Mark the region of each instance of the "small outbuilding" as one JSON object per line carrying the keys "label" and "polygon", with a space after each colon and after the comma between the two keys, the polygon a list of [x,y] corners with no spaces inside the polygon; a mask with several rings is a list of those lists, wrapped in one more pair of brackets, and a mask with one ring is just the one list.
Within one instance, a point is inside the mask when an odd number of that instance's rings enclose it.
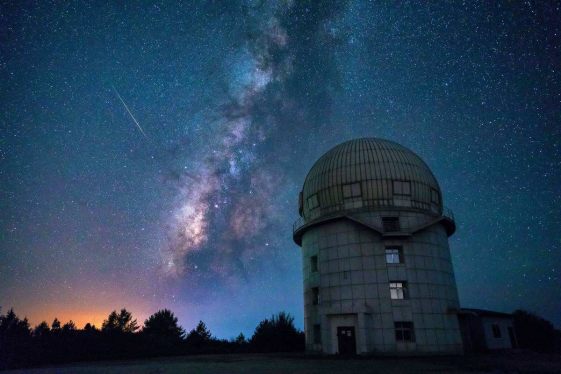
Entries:
{"label": "small outbuilding", "polygon": [[497,350],[514,349],[518,348],[517,340],[513,324],[514,317],[510,314],[478,309],[462,308],[458,314],[463,343],[464,348],[466,352],[474,352],[492,350]]}

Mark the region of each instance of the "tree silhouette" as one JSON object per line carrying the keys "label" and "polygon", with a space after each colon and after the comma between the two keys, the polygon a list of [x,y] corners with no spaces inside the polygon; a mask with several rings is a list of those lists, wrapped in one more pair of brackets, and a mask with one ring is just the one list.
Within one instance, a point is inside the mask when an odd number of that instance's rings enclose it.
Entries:
{"label": "tree silhouette", "polygon": [[243,344],[247,343],[247,340],[244,334],[242,333],[241,333],[235,338],[234,342],[238,344]]}
{"label": "tree silhouette", "polygon": [[145,319],[143,331],[146,335],[171,340],[182,340],[185,335],[184,329],[178,325],[178,320],[171,311],[167,309],[163,309],[150,316],[146,321]]}
{"label": "tree silhouette", "polygon": [[302,351],[305,343],[304,333],[296,329],[294,325],[294,317],[284,312],[281,312],[276,315],[273,315],[270,320],[266,319],[260,322],[256,329],[250,341],[256,350],[264,352],[287,351]]}
{"label": "tree silhouette", "polygon": [[111,332],[132,333],[136,332],[139,328],[138,324],[136,319],[132,320],[132,313],[123,308],[118,314],[115,310],[110,313],[107,320],[104,320],[102,327],[102,332]]}
{"label": "tree silhouette", "polygon": [[77,329],[75,324],[71,319],[70,321],[63,325],[62,330],[65,332],[71,331],[75,331]]}
{"label": "tree silhouette", "polygon": [[28,349],[32,339],[30,327],[27,318],[20,319],[11,308],[6,315],[0,314],[0,369],[4,366],[11,366],[13,363],[24,362],[29,359],[30,353]]}
{"label": "tree silhouette", "polygon": [[55,318],[52,324],[52,329],[53,331],[57,331],[61,330],[61,325],[60,321],[56,318]]}
{"label": "tree silhouette", "polygon": [[26,337],[31,335],[30,325],[26,317],[22,320],[17,316],[12,307],[6,315],[0,315],[0,336],[15,337]]}
{"label": "tree silhouette", "polygon": [[513,324],[520,348],[529,349],[539,351],[553,351],[555,348],[555,328],[551,322],[543,318],[536,315],[535,313],[522,310],[517,310],[513,313],[514,319]]}
{"label": "tree silhouette", "polygon": [[93,331],[98,331],[98,330],[95,325],[90,325],[92,324],[88,323],[84,326],[84,331],[88,332]]}
{"label": "tree silhouette", "polygon": [[56,365],[61,363],[103,359],[120,359],[176,355],[211,353],[226,353],[260,351],[270,352],[303,350],[303,333],[295,329],[292,318],[289,314],[281,313],[261,322],[249,342],[242,332],[230,341],[216,339],[201,320],[185,338],[185,332],[172,312],[166,309],[160,310],[145,320],[142,333],[133,333],[139,328],[131,313],[124,309],[119,312],[113,311],[103,323],[103,333],[88,322],[82,330],[78,330],[72,319],[62,326],[60,321],[55,317],[50,329],[48,323],[44,320],[31,331],[27,318],[21,319],[11,309],[6,315],[0,314],[0,370],[12,368],[48,364]]}
{"label": "tree silhouette", "polygon": [[204,345],[210,341],[212,336],[210,331],[207,328],[203,321],[199,321],[197,327],[189,332],[186,339],[188,343],[192,345],[198,349],[202,349]]}
{"label": "tree silhouette", "polygon": [[33,332],[34,337],[43,338],[50,335],[51,330],[47,322],[46,321],[42,321],[39,325],[36,326]]}

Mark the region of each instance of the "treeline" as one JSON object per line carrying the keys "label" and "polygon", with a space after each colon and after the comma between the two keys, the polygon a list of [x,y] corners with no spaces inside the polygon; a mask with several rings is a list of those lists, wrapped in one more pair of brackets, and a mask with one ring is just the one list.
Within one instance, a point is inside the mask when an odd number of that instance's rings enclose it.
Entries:
{"label": "treeline", "polygon": [[44,321],[32,329],[27,318],[20,319],[11,308],[5,315],[0,313],[0,370],[8,368],[83,361],[125,359],[177,355],[258,352],[288,352],[305,351],[304,333],[295,328],[292,315],[282,312],[260,322],[251,338],[247,338],[241,333],[234,339],[228,340],[215,338],[201,320],[194,329],[187,332],[178,324],[178,320],[170,310],[160,310],[145,320],[142,329],[129,311],[125,310],[111,312],[100,328],[88,324],[82,329],[78,329],[72,320],[63,324],[55,318],[51,325]]}
{"label": "treeline", "polygon": [[518,343],[521,349],[527,349],[540,352],[561,353],[561,330],[555,329],[554,325],[549,321],[535,314],[535,313],[522,310],[517,310],[513,313],[514,319],[513,324]]}

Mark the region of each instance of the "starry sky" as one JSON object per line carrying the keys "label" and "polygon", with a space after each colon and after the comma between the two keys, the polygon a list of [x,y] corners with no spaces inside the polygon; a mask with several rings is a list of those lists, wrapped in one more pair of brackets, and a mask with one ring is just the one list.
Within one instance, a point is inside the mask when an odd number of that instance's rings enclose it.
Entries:
{"label": "starry sky", "polygon": [[295,316],[298,328],[304,327],[300,248],[292,242],[292,222],[298,217],[297,196],[309,167],[326,151],[345,140],[360,137],[379,137],[399,142],[423,157],[441,184],[445,204],[455,212],[458,228],[450,243],[462,306],[510,312],[518,308],[533,310],[561,327],[561,98],[559,2],[460,2],[270,1],[233,1],[145,2],[3,2],[0,6],[0,305],[30,319],[33,325],[44,319],[100,324],[113,309],[127,307],[140,322],[160,308],[170,308],[188,330],[201,318],[220,339],[251,332],[260,320],[284,309]]}

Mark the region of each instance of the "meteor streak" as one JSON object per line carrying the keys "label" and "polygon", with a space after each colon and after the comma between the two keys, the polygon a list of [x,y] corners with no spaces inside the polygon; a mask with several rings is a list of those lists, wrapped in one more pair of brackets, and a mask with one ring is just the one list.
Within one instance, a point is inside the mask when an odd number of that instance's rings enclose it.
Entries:
{"label": "meteor streak", "polygon": [[142,133],[147,140],[148,138],[136,119],[135,118],[122,98],[116,89],[113,85],[111,85],[113,89],[124,106],[139,129]]}

